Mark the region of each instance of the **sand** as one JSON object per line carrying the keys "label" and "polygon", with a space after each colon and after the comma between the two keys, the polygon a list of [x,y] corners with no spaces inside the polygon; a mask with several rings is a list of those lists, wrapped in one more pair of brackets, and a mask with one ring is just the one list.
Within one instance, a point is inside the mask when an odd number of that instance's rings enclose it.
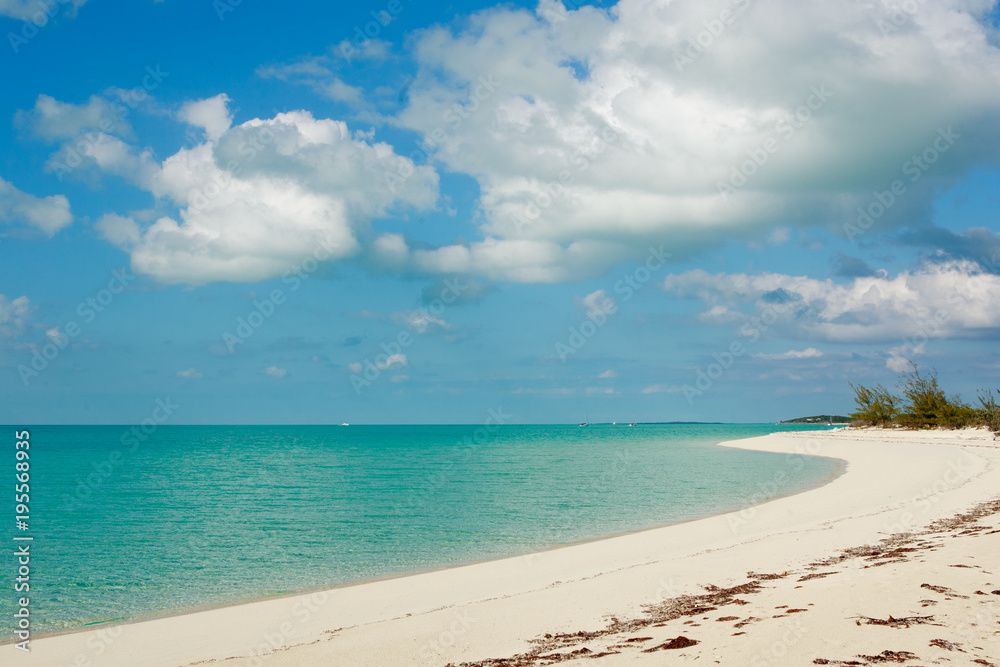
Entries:
{"label": "sand", "polygon": [[786,433],[725,443],[729,446],[788,454],[773,479],[793,474],[805,453],[844,460],[844,473],[821,487],[773,500],[715,517],[522,556],[342,588],[33,640],[30,656],[2,645],[0,663],[7,665],[152,666],[429,665],[680,664],[764,665],[1000,664],[1000,443],[987,431],[930,432],[840,429],[834,431]]}

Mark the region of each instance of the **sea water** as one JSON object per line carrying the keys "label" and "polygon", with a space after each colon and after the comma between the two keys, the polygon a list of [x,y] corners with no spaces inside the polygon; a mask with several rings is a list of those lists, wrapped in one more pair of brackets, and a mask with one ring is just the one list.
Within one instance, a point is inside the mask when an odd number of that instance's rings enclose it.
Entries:
{"label": "sea water", "polygon": [[[682,521],[742,507],[764,496],[787,494],[821,483],[838,472],[838,462],[826,458],[781,455],[716,447],[717,442],[809,427],[764,425],[639,425],[569,426],[161,426],[150,434],[120,426],[67,426],[31,428],[31,607],[33,632],[63,631],[91,624],[148,617],[432,568],[495,558]],[[9,591],[0,598],[5,637],[11,638],[15,594]]]}

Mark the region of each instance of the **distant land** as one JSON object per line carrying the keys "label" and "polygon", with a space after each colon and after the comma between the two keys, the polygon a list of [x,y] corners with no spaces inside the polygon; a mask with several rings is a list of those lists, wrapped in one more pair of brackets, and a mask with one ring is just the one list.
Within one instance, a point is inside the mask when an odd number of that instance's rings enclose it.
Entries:
{"label": "distant land", "polygon": [[817,415],[819,416],[804,417],[779,422],[782,424],[827,424],[832,422],[834,424],[850,424],[853,420],[849,417],[841,415]]}

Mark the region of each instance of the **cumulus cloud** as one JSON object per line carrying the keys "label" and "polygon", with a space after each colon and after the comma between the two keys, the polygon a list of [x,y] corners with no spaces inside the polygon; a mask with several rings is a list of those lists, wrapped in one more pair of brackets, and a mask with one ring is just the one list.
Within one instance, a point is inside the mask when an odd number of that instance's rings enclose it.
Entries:
{"label": "cumulus cloud", "polygon": [[287,369],[281,368],[275,366],[271,366],[264,369],[264,374],[276,378],[283,378],[287,373]]}
{"label": "cumulus cloud", "polygon": [[139,242],[141,235],[140,228],[137,222],[129,217],[112,214],[106,214],[95,223],[95,227],[104,239],[119,247],[130,249]]}
{"label": "cumulus cloud", "polygon": [[609,369],[599,374],[598,377],[602,379],[609,379],[618,377],[618,373],[611,369]]}
{"label": "cumulus cloud", "polygon": [[186,379],[199,379],[203,377],[203,374],[199,371],[192,367],[188,369],[176,372],[176,376]]}
{"label": "cumulus cloud", "polygon": [[[187,119],[205,130],[208,141],[180,151],[158,163],[149,151],[138,151],[117,138],[106,135],[86,147],[87,156],[99,169],[118,175],[178,208],[178,216],[164,216],[144,228],[119,217],[105,219],[99,227],[103,235],[131,253],[133,269],[167,283],[199,284],[214,281],[257,281],[281,275],[306,258],[339,259],[359,253],[359,234],[366,234],[371,220],[386,215],[397,207],[431,208],[437,200],[438,177],[434,170],[397,155],[389,145],[350,134],[345,122],[315,118],[306,111],[282,113],[270,119],[253,119],[229,129],[225,95],[185,106]],[[385,178],[403,163],[411,169],[410,177],[397,184]]]}
{"label": "cumulus cloud", "polygon": [[858,277],[846,283],[780,274],[712,274],[699,270],[668,276],[662,285],[668,293],[701,300],[710,308],[721,307],[742,312],[742,319],[765,312],[788,334],[802,338],[835,341],[870,341],[906,338],[976,337],[995,334],[1000,325],[1000,276],[983,272],[977,264],[969,261],[952,261],[938,264],[929,263],[915,271],[904,271],[895,276]]}
{"label": "cumulus cloud", "polygon": [[233,118],[228,108],[229,99],[227,95],[223,93],[207,99],[185,102],[177,113],[178,119],[190,125],[203,129],[209,141],[216,141],[231,127]]}
{"label": "cumulus cloud", "polygon": [[967,259],[977,262],[983,269],[1000,275],[1000,235],[988,228],[974,228],[958,233],[936,226],[917,230],[906,230],[899,235],[899,241],[905,245],[934,249],[934,254],[955,259]]}
{"label": "cumulus cloud", "polygon": [[76,105],[59,101],[48,95],[40,94],[31,110],[19,110],[15,116],[15,124],[28,130],[37,136],[49,141],[75,138],[84,132],[90,130],[125,136],[131,135],[132,127],[116,111],[113,103],[102,97],[94,95],[85,103]]}
{"label": "cumulus cloud", "polygon": [[3,294],[0,294],[0,337],[15,337],[23,331],[31,306],[29,299],[25,296],[10,299]]}
{"label": "cumulus cloud", "polygon": [[19,190],[6,180],[0,177],[0,222],[27,225],[38,228],[50,237],[54,236],[58,231],[72,223],[73,219],[68,199],[63,195],[56,195],[40,198]]}
{"label": "cumulus cloud", "polygon": [[[923,2],[902,26],[882,27],[891,9],[876,3],[805,3],[793,0],[734,3],[729,0],[622,0],[608,11],[587,6],[572,11],[551,0],[543,0],[535,12],[504,7],[478,12],[457,28],[435,27],[418,34],[413,45],[420,68],[397,122],[421,133],[431,155],[451,170],[475,176],[481,189],[482,240],[398,253],[411,269],[433,272],[460,270],[508,280],[557,281],[592,275],[625,258],[638,258],[648,243],[668,239],[677,257],[732,239],[764,241],[775,224],[825,227],[839,231],[895,179],[905,180],[906,191],[877,223],[877,230],[926,223],[933,196],[979,163],[996,163],[1000,143],[1000,55],[986,2]],[[902,171],[910,157],[921,153],[949,126],[958,137],[915,182]],[[706,25],[735,4],[741,8],[705,48],[693,48]],[[738,170],[752,171],[741,186],[730,183]],[[722,197],[719,184],[729,184],[730,193]]]}
{"label": "cumulus cloud", "polygon": [[495,280],[529,283],[554,283],[602,275],[609,267],[630,257],[628,249],[620,244],[616,246],[589,241],[574,242],[565,247],[555,242],[522,239],[510,240],[491,238],[466,245],[451,245],[434,248],[424,246],[411,248],[401,234],[388,233],[379,237],[370,249],[374,265],[393,270],[432,274],[476,274]]}

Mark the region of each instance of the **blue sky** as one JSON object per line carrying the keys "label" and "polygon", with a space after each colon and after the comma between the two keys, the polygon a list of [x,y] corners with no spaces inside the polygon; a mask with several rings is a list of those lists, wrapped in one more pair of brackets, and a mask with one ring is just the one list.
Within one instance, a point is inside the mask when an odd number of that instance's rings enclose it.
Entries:
{"label": "blue sky", "polygon": [[971,400],[979,388],[1000,386],[1000,42],[995,1],[922,2],[909,12],[878,3],[759,2],[423,3],[406,0],[366,3],[136,2],[0,0],[0,82],[0,406],[2,423],[139,423],[166,397],[178,406],[171,423],[476,423],[499,407],[515,422],[633,421],[768,421],[852,409],[849,381],[892,385],[907,359],[938,370],[945,386]]}

